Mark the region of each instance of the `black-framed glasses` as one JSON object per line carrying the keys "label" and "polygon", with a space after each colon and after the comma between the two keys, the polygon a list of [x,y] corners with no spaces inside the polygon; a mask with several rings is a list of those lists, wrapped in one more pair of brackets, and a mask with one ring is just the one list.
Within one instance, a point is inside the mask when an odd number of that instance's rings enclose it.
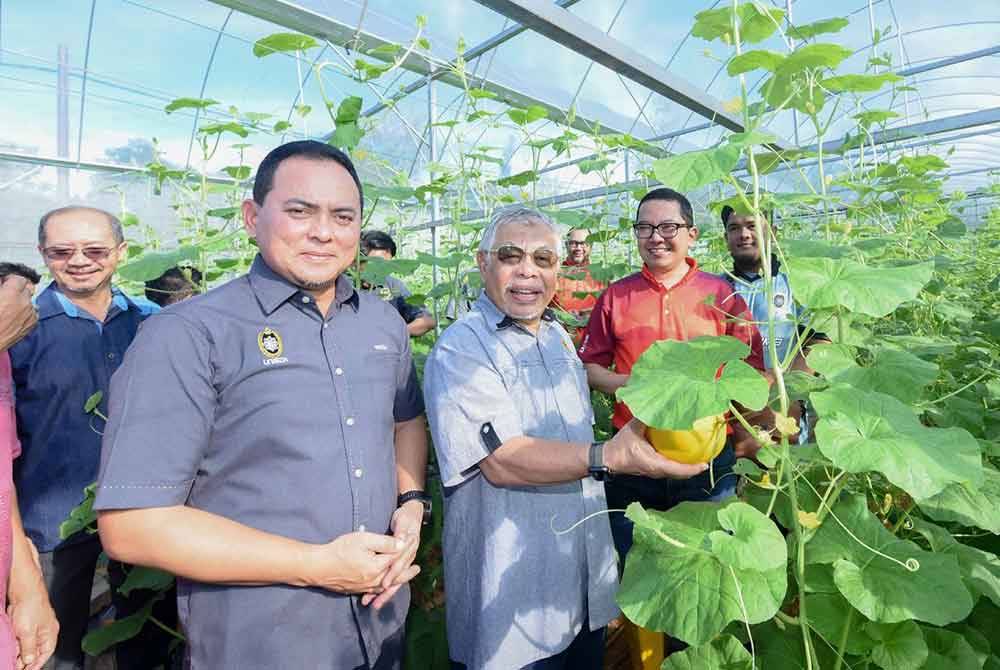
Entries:
{"label": "black-framed glasses", "polygon": [[675,238],[681,228],[691,228],[694,224],[669,222],[666,222],[655,225],[646,223],[637,223],[633,225],[635,236],[639,239],[647,239],[652,237],[654,229],[663,239],[670,239]]}
{"label": "black-framed glasses", "polygon": [[558,254],[553,250],[547,247],[541,247],[536,249],[529,254],[522,248],[514,244],[507,243],[489,251],[495,255],[500,262],[506,265],[516,266],[520,264],[526,255],[530,255],[535,266],[541,269],[553,269],[558,263]]}
{"label": "black-framed glasses", "polygon": [[567,247],[571,248],[576,247],[586,247],[589,243],[585,240],[581,241],[573,240],[567,240],[566,243]]}
{"label": "black-framed glasses", "polygon": [[105,247],[85,247],[81,249],[70,247],[47,247],[42,250],[43,255],[49,260],[54,261],[66,261],[70,259],[79,251],[88,259],[92,261],[101,261],[107,259],[113,248]]}

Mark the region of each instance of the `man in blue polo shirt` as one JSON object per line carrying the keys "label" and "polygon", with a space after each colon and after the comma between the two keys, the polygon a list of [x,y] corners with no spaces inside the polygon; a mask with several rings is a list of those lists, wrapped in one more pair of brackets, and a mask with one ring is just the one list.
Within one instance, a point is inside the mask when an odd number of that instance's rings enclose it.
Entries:
{"label": "man in blue polo shirt", "polygon": [[22,451],[13,472],[24,529],[39,551],[42,570],[60,626],[58,644],[50,666],[58,670],[83,667],[81,640],[86,631],[95,566],[101,549],[97,536],[81,532],[61,541],[58,526],[84,498],[84,488],[97,478],[107,401],[103,398],[92,413],[85,412],[85,403],[96,391],[107,395],[111,375],[118,367],[140,324],[156,307],[144,302],[141,306],[110,284],[116,267],[125,256],[127,246],[119,219],[103,210],[73,205],[46,213],[39,223],[39,250],[54,281],[37,297],[38,327],[10,349],[15,387],[17,428]]}

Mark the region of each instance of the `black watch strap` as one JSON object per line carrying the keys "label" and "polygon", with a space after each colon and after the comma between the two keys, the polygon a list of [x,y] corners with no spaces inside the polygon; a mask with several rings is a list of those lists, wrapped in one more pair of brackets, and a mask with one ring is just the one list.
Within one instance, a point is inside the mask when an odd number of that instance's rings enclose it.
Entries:
{"label": "black watch strap", "polygon": [[608,467],[604,464],[603,452],[604,442],[593,442],[590,446],[589,450],[588,467],[588,474],[597,481],[605,481],[611,478],[612,473]]}
{"label": "black watch strap", "polygon": [[419,500],[424,506],[423,522],[424,526],[430,523],[432,511],[432,497],[422,490],[412,490],[400,494],[397,499],[397,508],[413,500]]}

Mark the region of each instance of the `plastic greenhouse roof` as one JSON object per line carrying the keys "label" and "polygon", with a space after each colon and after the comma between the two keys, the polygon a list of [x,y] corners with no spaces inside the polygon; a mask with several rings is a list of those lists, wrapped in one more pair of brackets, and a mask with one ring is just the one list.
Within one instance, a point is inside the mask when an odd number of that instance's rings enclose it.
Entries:
{"label": "plastic greenhouse roof", "polygon": [[[366,111],[424,76],[401,68],[367,85],[337,73],[357,56],[340,45],[327,44],[297,57],[285,53],[257,59],[251,51],[255,40],[288,29],[230,7],[292,5],[281,0],[48,0],[4,0],[0,9],[0,152],[33,155],[46,159],[142,166],[150,160],[153,138],[165,161],[181,166],[200,160],[193,132],[201,124],[260,113],[262,129],[284,120],[292,124],[287,137],[325,136],[333,124],[317,110],[304,119],[296,113],[296,105],[322,106],[320,86],[332,101],[354,94],[363,97]],[[854,51],[841,69],[860,72],[871,55],[889,53],[894,72],[930,67],[905,78],[914,90],[893,96],[885,91],[863,97],[864,107],[893,110],[892,129],[1000,108],[997,66],[1000,55],[1000,4],[995,0],[943,3],[933,0],[795,0],[790,5],[795,24],[836,16],[849,17],[850,25],[831,39]],[[574,107],[577,116],[644,139],[675,135],[655,144],[668,152],[710,146],[726,132],[681,105],[528,28],[468,64],[469,72],[562,110]],[[737,82],[723,73],[725,56],[719,47],[689,35],[694,13],[720,4],[705,0],[561,0],[573,14],[724,104],[738,95]],[[474,0],[298,0],[298,6],[346,26],[349,30],[407,44],[417,33],[416,16],[425,15],[431,57],[441,64],[455,57],[460,39],[469,49],[518,24]],[[380,121],[361,146],[397,167],[421,175],[427,162],[425,134],[429,113],[427,89],[422,87],[374,115]],[[1000,114],[994,112],[991,122],[909,141],[948,158],[952,188],[972,191],[992,182],[992,169],[1000,169]],[[477,143],[499,147],[508,175],[530,167],[530,153],[507,132],[486,126],[457,138],[443,127],[441,162],[456,161],[456,147]],[[208,166],[215,171],[238,160],[241,151],[252,165],[285,134],[253,132],[237,150],[224,143]],[[68,137],[60,151],[57,129],[58,51],[65,48],[68,80]],[[434,84],[436,122],[447,121],[465,112],[459,91],[448,84]],[[769,129],[791,145],[812,145],[816,133],[787,114],[780,115]],[[179,97],[210,98],[221,103],[208,110],[164,113],[164,106]],[[584,190],[594,185],[584,174],[552,171],[554,191]],[[854,102],[848,102],[826,139],[839,138],[852,122]],[[992,53],[943,67],[931,67],[943,59],[992,49]],[[788,47],[777,35],[760,46],[782,52]],[[559,135],[563,127],[549,122],[538,134]],[[2,181],[20,181],[19,172],[4,171]],[[775,174],[768,185],[781,188],[783,176]],[[873,27],[885,37],[872,48]],[[329,63],[318,77],[312,68],[319,62]],[[629,169],[621,165],[615,175],[625,179]],[[648,158],[637,156],[632,170]]]}

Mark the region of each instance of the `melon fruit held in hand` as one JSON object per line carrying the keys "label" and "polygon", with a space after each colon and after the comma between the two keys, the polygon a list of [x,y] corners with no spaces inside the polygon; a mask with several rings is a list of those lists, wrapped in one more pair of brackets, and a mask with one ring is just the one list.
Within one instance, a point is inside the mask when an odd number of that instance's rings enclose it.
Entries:
{"label": "melon fruit held in hand", "polygon": [[724,447],[726,439],[726,422],[724,414],[702,418],[696,421],[691,430],[661,430],[649,427],[646,432],[646,437],[655,449],[666,458],[677,462],[689,464],[707,463],[716,457]]}

